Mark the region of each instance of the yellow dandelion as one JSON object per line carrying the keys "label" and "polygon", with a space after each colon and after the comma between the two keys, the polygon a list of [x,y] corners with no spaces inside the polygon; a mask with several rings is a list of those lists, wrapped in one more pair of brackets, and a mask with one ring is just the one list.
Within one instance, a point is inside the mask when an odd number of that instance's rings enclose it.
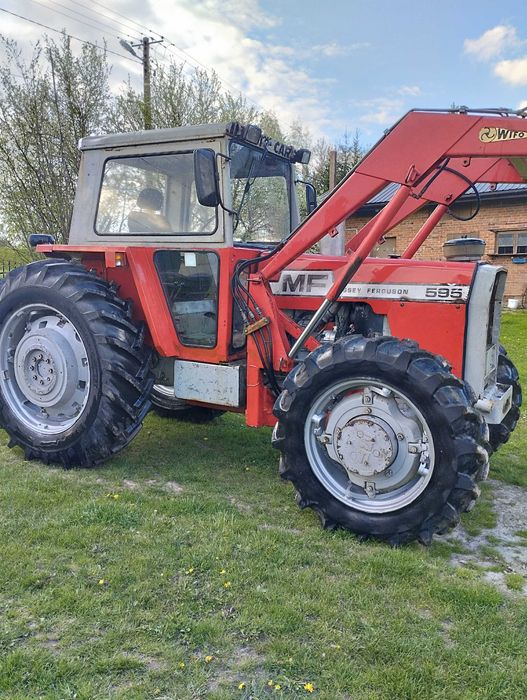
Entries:
{"label": "yellow dandelion", "polygon": [[120,498],[120,494],[116,493],[110,493],[106,495],[108,496],[106,497],[116,500]]}
{"label": "yellow dandelion", "polygon": [[304,684],[303,688],[309,693],[313,693],[315,689],[314,685],[310,682],[308,682]]}
{"label": "yellow dandelion", "polygon": [[241,690],[245,689],[246,686],[245,682],[240,682],[238,686],[238,689]]}
{"label": "yellow dandelion", "polygon": [[189,567],[186,571],[187,576],[188,575],[193,573],[194,572],[194,568],[193,567]]}
{"label": "yellow dandelion", "polygon": [[226,570],[222,568],[219,572],[221,574],[225,574],[226,572]]}
{"label": "yellow dandelion", "polygon": [[181,661],[178,664],[178,668],[180,669],[184,669],[185,667],[185,662]]}
{"label": "yellow dandelion", "polygon": [[271,687],[274,685],[274,682],[271,678],[270,680],[268,680],[267,684],[270,688]]}
{"label": "yellow dandelion", "polygon": [[204,660],[205,660],[206,663],[209,663],[215,658],[211,655],[207,655]]}
{"label": "yellow dandelion", "polygon": [[230,588],[232,585],[233,584],[229,581],[225,581],[223,585],[225,589],[226,588]]}
{"label": "yellow dandelion", "polygon": [[277,684],[274,685],[274,690],[279,690],[281,689],[281,685],[277,683]]}
{"label": "yellow dandelion", "polygon": [[99,579],[98,584],[98,585],[102,586],[105,585],[106,581],[105,579]]}

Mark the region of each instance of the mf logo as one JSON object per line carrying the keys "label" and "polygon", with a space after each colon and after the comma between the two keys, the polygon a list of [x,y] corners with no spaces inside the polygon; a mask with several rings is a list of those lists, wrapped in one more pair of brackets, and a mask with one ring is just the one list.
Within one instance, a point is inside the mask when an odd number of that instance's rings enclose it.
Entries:
{"label": "mf logo", "polygon": [[289,295],[299,295],[303,294],[310,295],[323,295],[329,287],[330,277],[328,272],[303,272],[286,272],[282,273],[279,282],[274,284],[279,288],[273,288],[274,293]]}

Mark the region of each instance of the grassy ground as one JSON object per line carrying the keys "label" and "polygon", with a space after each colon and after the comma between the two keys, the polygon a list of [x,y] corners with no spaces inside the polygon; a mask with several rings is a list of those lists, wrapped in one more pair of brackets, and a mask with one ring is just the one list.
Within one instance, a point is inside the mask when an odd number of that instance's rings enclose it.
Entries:
{"label": "grassy ground", "polygon": [[[313,513],[297,510],[290,486],[277,477],[277,454],[269,446],[270,430],[248,430],[238,416],[225,416],[209,427],[195,427],[150,415],[141,434],[124,454],[98,470],[69,472],[23,461],[19,451],[0,448],[0,698],[27,699],[246,699],[315,697],[326,700],[463,699],[513,700],[527,697],[527,601],[517,592],[523,581],[510,578],[510,596],[483,582],[479,569],[449,565],[450,554],[463,548],[459,543],[439,541],[429,548],[414,545],[396,551],[377,543],[361,543],[345,532],[322,532]],[[495,477],[527,486],[526,426],[524,417],[518,432],[492,463]],[[527,313],[505,315],[502,338],[525,376],[526,370]],[[490,502],[484,500],[466,520],[467,529],[476,532],[495,520]]]}

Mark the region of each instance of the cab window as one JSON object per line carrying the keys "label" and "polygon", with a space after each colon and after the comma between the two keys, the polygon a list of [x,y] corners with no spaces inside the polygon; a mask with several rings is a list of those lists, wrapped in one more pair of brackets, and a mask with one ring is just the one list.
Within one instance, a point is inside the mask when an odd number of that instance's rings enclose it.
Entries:
{"label": "cab window", "polygon": [[95,225],[96,232],[100,234],[154,235],[205,235],[214,233],[217,226],[217,213],[215,209],[204,207],[197,201],[194,177],[193,152],[135,157],[112,158],[106,161],[103,176]]}
{"label": "cab window", "polygon": [[219,260],[217,254],[200,251],[159,250],[154,255],[154,260],[180,342],[185,345],[200,347],[215,347],[217,340],[218,287],[219,279]]}
{"label": "cab window", "polygon": [[291,232],[290,195],[291,166],[289,162],[269,151],[232,141],[230,145],[230,165],[232,208],[236,212],[233,223],[234,240],[238,242],[278,242]]}

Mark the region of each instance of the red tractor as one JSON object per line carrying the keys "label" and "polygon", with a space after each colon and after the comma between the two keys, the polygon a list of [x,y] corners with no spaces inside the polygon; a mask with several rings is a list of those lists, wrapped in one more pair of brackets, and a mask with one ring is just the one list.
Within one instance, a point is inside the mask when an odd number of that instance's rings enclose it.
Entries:
{"label": "red tractor", "polygon": [[[399,544],[416,539],[424,543],[453,527],[478,496],[477,482],[487,476],[489,451],[507,440],[518,419],[521,394],[517,372],[498,342],[506,271],[480,262],[412,261],[412,256],[457,198],[478,183],[522,183],[527,177],[527,135],[523,114],[499,110],[461,111],[413,111],[404,116],[310,215],[300,224],[295,197],[294,163],[307,163],[310,154],[265,137],[259,128],[232,123],[85,138],[81,143],[82,159],[68,245],[56,245],[46,237],[33,235],[32,242],[47,258],[13,270],[0,290],[0,423],[28,458],[82,467],[100,463],[123,449],[137,433],[151,404],[165,414],[207,421],[225,410],[243,413],[249,426],[274,426],[273,443],[280,451],[280,474],[294,483],[300,507],[313,507],[326,527],[340,526],[360,535]],[[308,253],[320,239],[391,182],[398,186],[390,202],[349,241],[345,257]],[[382,259],[367,256],[386,232],[421,207],[433,205],[430,216],[402,257]]]}

